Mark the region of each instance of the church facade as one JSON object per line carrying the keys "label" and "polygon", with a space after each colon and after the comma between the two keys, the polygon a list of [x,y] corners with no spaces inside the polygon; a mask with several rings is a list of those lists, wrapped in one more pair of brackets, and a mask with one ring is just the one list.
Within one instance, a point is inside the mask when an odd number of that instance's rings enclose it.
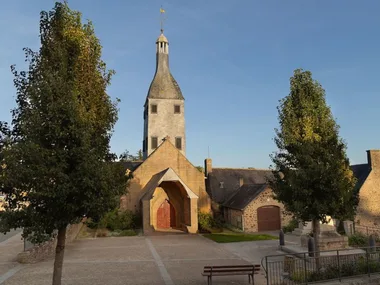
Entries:
{"label": "church facade", "polygon": [[128,188],[128,193],[121,198],[121,209],[129,210],[142,215],[143,233],[148,234],[155,231],[177,230],[195,234],[198,229],[198,211],[211,212],[210,199],[205,188],[205,177],[186,157],[185,110],[184,98],[180,88],[170,71],[169,64],[169,42],[162,32],[156,42],[156,71],[148,92],[144,106],[143,158],[143,162],[131,162],[126,165],[127,170],[132,171],[133,177]]}

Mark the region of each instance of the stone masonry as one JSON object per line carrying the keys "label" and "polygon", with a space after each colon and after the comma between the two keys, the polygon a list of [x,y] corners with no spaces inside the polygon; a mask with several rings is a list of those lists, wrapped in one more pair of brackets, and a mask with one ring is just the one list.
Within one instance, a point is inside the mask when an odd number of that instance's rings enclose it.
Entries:
{"label": "stone masonry", "polygon": [[[205,182],[204,174],[191,164],[184,155],[180,152],[175,147],[169,140],[165,140],[141,165],[134,170],[132,179],[128,188],[128,192],[121,200],[121,209],[126,209],[141,213],[146,212],[150,212],[149,216],[143,215],[143,224],[150,226],[144,228],[144,233],[150,228],[151,232],[155,228],[156,214],[156,201],[160,201],[169,194],[171,187],[159,185],[155,192],[156,197],[153,197],[151,201],[141,201],[144,194],[144,187],[151,181],[152,177],[168,168],[172,169],[189,189],[198,197],[196,204],[192,201],[190,207],[187,212],[191,212],[193,216],[196,216],[196,221],[194,221],[197,225],[197,211],[210,212],[210,199],[205,189]],[[184,207],[189,207],[185,202]],[[156,198],[161,194],[162,198]],[[166,192],[161,190],[165,188]],[[185,212],[185,209],[180,210]]]}
{"label": "stone masonry", "polygon": [[355,221],[360,225],[376,227],[380,227],[380,150],[367,150],[368,164],[370,168],[370,172],[362,185],[360,189],[359,196],[360,201],[357,209],[357,213]]}
{"label": "stone masonry", "polygon": [[249,232],[258,232],[257,210],[259,207],[266,206],[277,206],[280,208],[281,222],[281,227],[288,224],[293,217],[285,213],[284,206],[283,204],[273,199],[273,194],[272,190],[268,187],[255,199],[244,209],[243,223],[244,225],[244,231]]}

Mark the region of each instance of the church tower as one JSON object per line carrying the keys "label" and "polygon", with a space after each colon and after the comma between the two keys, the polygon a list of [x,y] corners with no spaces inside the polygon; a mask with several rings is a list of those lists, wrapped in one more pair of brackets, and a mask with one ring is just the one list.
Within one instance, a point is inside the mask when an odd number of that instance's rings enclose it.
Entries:
{"label": "church tower", "polygon": [[144,107],[144,126],[143,149],[143,156],[145,160],[167,137],[171,143],[185,155],[186,140],[185,139],[185,121],[184,98],[179,86],[169,70],[169,43],[167,39],[164,35],[161,28],[161,33],[156,42],[156,71],[148,92]]}

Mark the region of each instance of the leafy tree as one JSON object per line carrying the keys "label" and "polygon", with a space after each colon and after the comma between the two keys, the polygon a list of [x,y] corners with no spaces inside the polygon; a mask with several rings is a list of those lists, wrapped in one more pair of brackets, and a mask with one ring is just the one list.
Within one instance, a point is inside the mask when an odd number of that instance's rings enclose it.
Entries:
{"label": "leafy tree", "polygon": [[42,11],[40,19],[40,35],[41,45],[38,53],[25,48],[26,60],[29,64],[28,72],[19,72],[12,66],[17,94],[16,100],[17,106],[12,112],[13,118],[11,128],[2,123],[0,150],[2,163],[0,179],[1,190],[7,194],[5,211],[2,215],[0,231],[5,233],[12,228],[23,228],[23,236],[33,242],[41,242],[57,235],[57,242],[53,278],[53,285],[60,285],[64,254],[66,230],[68,225],[80,222],[84,217],[98,218],[118,205],[120,196],[125,192],[128,179],[121,164],[115,162],[116,156],[110,152],[109,144],[114,125],[117,120],[117,106],[106,93],[106,88],[110,83],[113,72],[106,69],[106,65],[101,59],[101,46],[96,36],[91,22],[82,25],[80,12],[70,10],[68,3],[57,3],[51,11]]}
{"label": "leafy tree", "polygon": [[348,159],[346,155],[346,146],[338,134],[339,127],[334,120],[332,113],[325,100],[325,91],[317,81],[313,80],[311,72],[298,69],[290,80],[290,94],[281,100],[278,108],[280,128],[275,130],[276,134],[275,141],[278,151],[271,155],[274,178],[269,181],[276,199],[284,204],[287,211],[291,212],[297,219],[313,222],[313,235],[315,239],[316,251],[319,252],[320,221],[326,223],[326,216],[329,215],[335,218],[345,218],[353,216],[358,202],[358,197],[354,189],[356,181],[350,168]]}
{"label": "leafy tree", "polygon": [[196,167],[200,172],[204,173],[204,167],[200,166],[196,166]]}
{"label": "leafy tree", "polygon": [[141,149],[140,149],[135,156],[130,154],[128,150],[126,150],[119,156],[119,160],[122,161],[139,161],[143,160],[143,154]]}
{"label": "leafy tree", "polygon": [[143,160],[143,153],[141,149],[137,152],[136,159],[136,160],[140,160],[139,161]]}

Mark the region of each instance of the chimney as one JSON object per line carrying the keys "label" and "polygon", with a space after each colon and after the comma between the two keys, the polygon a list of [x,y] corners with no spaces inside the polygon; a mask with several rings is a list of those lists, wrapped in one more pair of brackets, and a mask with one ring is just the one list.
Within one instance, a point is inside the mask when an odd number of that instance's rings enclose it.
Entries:
{"label": "chimney", "polygon": [[244,183],[244,179],[241,177],[240,176],[239,183],[239,187],[241,187]]}
{"label": "chimney", "polygon": [[208,158],[206,159],[205,160],[205,176],[207,177],[209,173],[213,172],[212,171],[212,159]]}
{"label": "chimney", "polygon": [[367,150],[367,155],[368,163],[372,170],[376,170],[380,169],[380,150]]}

